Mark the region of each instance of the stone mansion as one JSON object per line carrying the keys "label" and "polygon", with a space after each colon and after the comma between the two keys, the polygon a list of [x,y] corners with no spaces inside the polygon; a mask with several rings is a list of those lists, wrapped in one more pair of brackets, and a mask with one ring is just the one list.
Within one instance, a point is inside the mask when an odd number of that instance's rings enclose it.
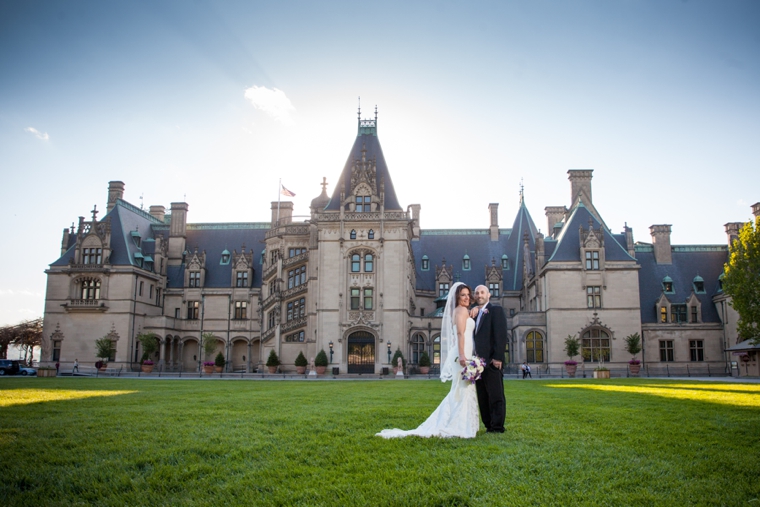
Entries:
{"label": "stone mansion", "polygon": [[[270,223],[191,223],[188,203],[180,202],[143,211],[124,199],[124,182],[110,181],[105,216],[99,217],[96,209],[62,234],[61,256],[48,267],[42,363],[91,364],[97,360],[94,341],[105,336],[113,342],[109,365],[137,370],[142,353],[138,334],[153,333],[161,343],[154,362],[164,371],[198,371],[201,363],[223,352],[229,371],[260,371],[271,350],[277,351],[284,372],[292,371],[299,352],[312,359],[322,349],[341,373],[378,373],[390,365],[391,356],[398,347],[414,368],[424,350],[437,363],[440,358],[440,313],[449,287],[457,281],[489,287],[493,302],[506,308],[509,332],[508,363],[560,367],[565,360],[564,341],[569,334],[581,339],[581,361],[594,362],[600,358],[623,368],[631,357],[624,349],[624,337],[637,332],[642,336],[644,364],[698,364],[724,370],[732,359],[727,349],[736,344],[736,316],[721,289],[721,276],[728,254],[728,245],[743,223],[728,223],[726,245],[671,245],[669,224],[651,225],[651,242],[634,242],[632,229],[612,233],[592,201],[592,170],[569,170],[570,198],[566,205],[546,206],[547,235],[540,234],[523,201],[509,228],[500,228],[498,204],[488,204],[490,226],[483,229],[420,229],[420,204],[402,205],[397,199],[390,172],[379,143],[376,118],[358,121],[358,133],[331,196],[323,181],[321,194],[312,200],[309,220],[294,221],[292,202],[272,203]],[[199,344],[202,336],[213,336],[217,350],[207,358]],[[760,211],[760,202],[752,207],[756,216]]]}

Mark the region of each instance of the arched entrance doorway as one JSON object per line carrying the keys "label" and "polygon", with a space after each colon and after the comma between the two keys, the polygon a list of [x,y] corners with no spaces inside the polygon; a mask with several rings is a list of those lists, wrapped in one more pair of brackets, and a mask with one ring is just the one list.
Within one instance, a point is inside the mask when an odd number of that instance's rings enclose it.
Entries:
{"label": "arched entrance doorway", "polygon": [[361,374],[371,374],[375,372],[375,337],[370,333],[366,331],[357,331],[348,336],[348,362],[347,369],[348,373]]}

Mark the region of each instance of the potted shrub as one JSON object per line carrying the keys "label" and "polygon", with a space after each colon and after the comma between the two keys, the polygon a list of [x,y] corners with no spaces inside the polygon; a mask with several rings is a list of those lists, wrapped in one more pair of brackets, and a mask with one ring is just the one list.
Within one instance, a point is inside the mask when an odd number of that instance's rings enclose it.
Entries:
{"label": "potted shrub", "polygon": [[107,362],[111,354],[112,342],[110,338],[105,336],[95,341],[96,349],[96,356],[102,360],[101,365],[98,369],[104,372],[107,366]]}
{"label": "potted shrub", "polygon": [[295,363],[296,369],[298,374],[304,374],[306,370],[306,367],[308,363],[307,360],[302,351],[301,351],[297,357],[295,361]]}
{"label": "potted shrub", "polygon": [[281,364],[279,359],[275,351],[271,350],[268,358],[266,364],[268,368],[270,374],[273,374],[277,372],[277,367]]}
{"label": "potted shrub", "polygon": [[[406,363],[402,353],[398,347],[393,356],[392,361],[394,372],[396,375],[400,370],[402,373],[405,371]],[[401,367],[399,370],[398,361],[401,358]]]}
{"label": "potted shrub", "polygon": [[426,351],[423,351],[420,356],[419,361],[419,369],[421,374],[429,374],[431,364],[429,356]]}
{"label": "potted shrub", "polygon": [[151,333],[145,334],[141,333],[136,337],[139,340],[143,350],[143,354],[141,360],[141,369],[143,373],[151,373],[154,367],[154,363],[150,358],[158,349],[159,345],[157,336]]}
{"label": "potted shrub", "polygon": [[[201,346],[205,353],[205,357],[208,358],[214,351],[216,347],[216,339],[212,333],[203,333],[201,337]],[[212,374],[214,372],[215,362],[207,360],[203,362],[203,369],[204,373],[208,374]]]}
{"label": "potted shrub", "polygon": [[564,364],[569,377],[574,378],[577,370],[577,362],[572,359],[579,354],[580,346],[580,342],[576,336],[572,335],[569,335],[565,340],[565,350],[569,358]]}
{"label": "potted shrub", "polygon": [[594,370],[593,374],[593,378],[606,379],[610,379],[610,373],[609,369],[604,366],[604,359],[602,354],[600,353],[598,361],[598,366]]}
{"label": "potted shrub", "polygon": [[322,349],[316,356],[314,361],[316,372],[318,375],[324,374],[328,365],[328,360],[326,352]]}
{"label": "potted shrub", "polygon": [[218,373],[222,373],[224,367],[226,363],[224,356],[222,352],[219,352],[215,358],[214,365],[215,363],[215,372]]}
{"label": "potted shrub", "polygon": [[633,356],[629,363],[629,370],[632,375],[638,375],[640,372],[641,364],[640,360],[636,359],[636,355],[642,350],[640,334],[637,332],[625,337],[625,350]]}

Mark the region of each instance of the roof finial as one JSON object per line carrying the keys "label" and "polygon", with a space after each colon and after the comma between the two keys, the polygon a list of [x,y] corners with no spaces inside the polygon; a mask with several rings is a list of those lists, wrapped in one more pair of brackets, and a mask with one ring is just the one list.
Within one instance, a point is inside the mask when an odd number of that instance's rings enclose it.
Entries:
{"label": "roof finial", "polygon": [[524,201],[524,189],[523,178],[521,177],[520,183],[520,187],[519,196],[520,204],[522,205]]}
{"label": "roof finial", "polygon": [[93,219],[93,223],[97,221],[97,216],[98,212],[97,207],[95,204],[94,207],[91,211]]}
{"label": "roof finial", "polygon": [[375,105],[375,122],[377,122],[378,111],[377,110],[377,105]]}
{"label": "roof finial", "polygon": [[358,98],[358,110],[357,117],[360,122],[361,120],[361,104],[360,95]]}

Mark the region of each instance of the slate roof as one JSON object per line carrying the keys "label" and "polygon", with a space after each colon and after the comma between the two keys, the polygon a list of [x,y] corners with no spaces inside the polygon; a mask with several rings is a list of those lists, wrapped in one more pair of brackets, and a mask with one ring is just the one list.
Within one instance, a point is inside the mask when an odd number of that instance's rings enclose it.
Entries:
{"label": "slate roof", "polygon": [[572,211],[560,233],[553,248],[551,256],[546,252],[548,262],[557,261],[581,261],[580,238],[579,228],[589,229],[589,218],[592,222],[594,229],[603,228],[605,259],[609,261],[631,261],[636,260],[628,254],[624,235],[615,235],[594,216],[580,201]]}
{"label": "slate roof", "polygon": [[[218,224],[187,224],[186,249],[192,253],[197,246],[199,252],[206,251],[206,273],[204,287],[232,287],[232,277],[233,259],[226,265],[220,264],[222,252],[227,249],[231,254],[235,249],[239,255],[242,249],[242,245],[246,245],[246,252],[253,251],[253,278],[250,282],[252,287],[261,287],[261,254],[264,249],[265,234],[270,227],[270,223],[222,223]],[[155,252],[155,238],[161,234],[168,242],[170,226],[157,220],[148,213],[123,200],[118,200],[115,207],[105,216],[111,217],[111,252],[110,265],[137,265],[135,254],[154,257]],[[167,266],[167,285],[171,288],[181,288],[184,284],[184,264],[180,266]],[[63,256],[54,262],[53,266],[66,266],[74,255],[76,233],[69,238],[70,247]],[[133,231],[139,232],[141,243],[139,247],[131,235]]]}
{"label": "slate roof", "polygon": [[332,197],[324,209],[328,211],[340,211],[340,195],[342,188],[341,181],[345,186],[346,194],[350,193],[352,168],[355,160],[361,160],[363,147],[367,149],[366,160],[375,159],[376,163],[376,180],[379,192],[380,181],[384,178],[385,198],[385,210],[402,210],[397,198],[379,140],[374,129],[374,133],[363,132],[360,126],[359,132],[350,152],[340,177],[334,188]]}
{"label": "slate roof", "polygon": [[[527,231],[529,238],[529,249],[532,257],[535,252],[535,237],[537,230],[525,205],[522,202],[511,229],[501,229],[498,241],[491,241],[488,229],[434,230],[421,230],[420,239],[412,242],[415,261],[417,290],[437,291],[435,265],[440,266],[444,257],[447,265],[453,265],[454,281],[462,281],[473,288],[485,282],[485,266],[491,266],[493,258],[498,268],[501,264],[502,255],[507,254],[509,261],[509,270],[502,270],[504,291],[518,290],[522,289],[524,250],[523,234]],[[468,271],[463,270],[463,259],[465,255],[469,256],[472,268]],[[422,257],[427,254],[430,266],[428,270],[422,271]]]}
{"label": "slate roof", "polygon": [[701,302],[702,322],[721,323],[716,306],[712,303],[712,297],[719,292],[718,278],[723,273],[723,265],[728,259],[728,247],[721,245],[681,245],[672,247],[672,265],[656,264],[653,247],[647,245],[641,246],[637,245],[635,253],[641,268],[639,272],[639,288],[642,323],[658,323],[658,315],[655,305],[663,291],[662,282],[667,275],[673,280],[674,294],[665,294],[671,303],[682,304],[689,298],[692,291],[694,278],[698,276],[704,279],[705,293],[695,295]]}

